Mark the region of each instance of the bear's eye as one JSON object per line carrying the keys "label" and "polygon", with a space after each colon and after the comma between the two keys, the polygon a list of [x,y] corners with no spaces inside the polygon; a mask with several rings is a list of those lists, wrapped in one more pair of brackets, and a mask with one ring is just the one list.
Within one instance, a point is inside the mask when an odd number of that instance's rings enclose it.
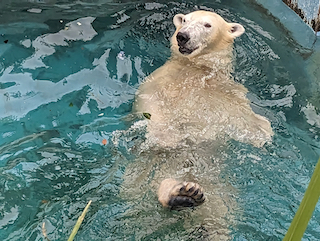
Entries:
{"label": "bear's eye", "polygon": [[204,25],[206,28],[211,28],[211,24],[207,23]]}
{"label": "bear's eye", "polygon": [[187,20],[183,19],[183,23],[187,22],[185,21]]}

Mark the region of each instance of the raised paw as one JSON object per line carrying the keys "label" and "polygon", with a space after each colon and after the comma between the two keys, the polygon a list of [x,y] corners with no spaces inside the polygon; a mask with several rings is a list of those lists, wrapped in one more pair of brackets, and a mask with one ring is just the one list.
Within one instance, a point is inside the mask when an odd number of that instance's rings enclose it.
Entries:
{"label": "raised paw", "polygon": [[200,205],[205,201],[205,199],[202,187],[198,184],[193,182],[180,182],[174,179],[166,179],[161,182],[158,192],[158,198],[160,202],[163,206],[172,208],[173,209],[181,207],[192,207]]}

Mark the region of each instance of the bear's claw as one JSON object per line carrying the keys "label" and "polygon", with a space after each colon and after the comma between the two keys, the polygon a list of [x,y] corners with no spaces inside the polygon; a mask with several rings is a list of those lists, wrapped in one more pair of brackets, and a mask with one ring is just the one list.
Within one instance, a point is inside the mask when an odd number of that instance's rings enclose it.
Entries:
{"label": "bear's claw", "polygon": [[167,179],[161,182],[158,194],[159,196],[159,201],[163,204],[161,205],[169,207],[172,209],[183,207],[192,207],[200,205],[205,201],[205,199],[202,187],[198,184],[193,182],[179,182],[173,179]]}
{"label": "bear's claw", "polygon": [[[174,187],[171,193],[171,196],[169,200],[169,205],[172,209],[182,207],[190,207],[197,206],[201,204],[205,201],[205,199],[202,188],[201,189],[200,185],[192,182],[184,182],[175,187]],[[179,190],[178,192],[175,190]]]}

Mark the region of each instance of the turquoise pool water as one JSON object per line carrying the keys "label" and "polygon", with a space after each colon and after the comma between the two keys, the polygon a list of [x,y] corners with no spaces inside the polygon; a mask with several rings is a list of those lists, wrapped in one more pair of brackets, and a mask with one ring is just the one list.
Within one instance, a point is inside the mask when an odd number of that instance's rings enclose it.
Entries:
{"label": "turquoise pool water", "polygon": [[[68,1],[59,0],[27,1],[10,0],[0,4],[0,135],[0,240],[44,240],[42,228],[44,222],[49,240],[66,240],[83,208],[89,200],[94,200],[75,240],[199,240],[198,235],[183,227],[184,212],[165,213],[151,210],[160,210],[153,190],[147,188],[141,200],[125,198],[121,193],[124,172],[129,163],[134,163],[140,156],[132,149],[143,142],[144,133],[129,128],[136,121],[128,118],[135,92],[144,77],[163,64],[169,56],[169,39],[174,30],[172,19],[176,13],[186,13],[196,9],[213,9],[228,20],[241,23],[247,32],[235,42],[235,79],[245,85],[249,90],[248,98],[252,101],[254,110],[270,119],[275,135],[272,143],[261,149],[233,141],[228,142],[227,147],[220,155],[224,157],[219,178],[219,182],[236,190],[233,195],[238,205],[229,212],[232,219],[230,226],[232,240],[281,240],[285,233],[302,198],[320,153],[318,137],[320,123],[318,93],[311,87],[315,85],[306,73],[306,61],[313,51],[298,46],[285,29],[265,11],[250,1],[185,1],[181,2],[115,1],[100,0]],[[303,240],[320,240],[320,206],[317,206]],[[139,212],[132,212],[137,205],[143,205]],[[102,144],[103,139],[107,139],[107,145]]]}

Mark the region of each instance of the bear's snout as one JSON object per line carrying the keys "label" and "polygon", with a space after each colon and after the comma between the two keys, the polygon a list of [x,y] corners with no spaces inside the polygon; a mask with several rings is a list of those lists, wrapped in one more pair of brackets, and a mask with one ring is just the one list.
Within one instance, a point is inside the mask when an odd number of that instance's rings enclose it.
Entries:
{"label": "bear's snout", "polygon": [[179,46],[184,46],[190,39],[189,35],[187,33],[179,32],[178,33],[176,37],[177,41]]}
{"label": "bear's snout", "polygon": [[178,32],[176,37],[179,49],[179,52],[184,55],[188,55],[192,53],[192,52],[198,48],[198,47],[187,46],[191,44],[188,44],[190,38],[189,34],[182,32]]}

